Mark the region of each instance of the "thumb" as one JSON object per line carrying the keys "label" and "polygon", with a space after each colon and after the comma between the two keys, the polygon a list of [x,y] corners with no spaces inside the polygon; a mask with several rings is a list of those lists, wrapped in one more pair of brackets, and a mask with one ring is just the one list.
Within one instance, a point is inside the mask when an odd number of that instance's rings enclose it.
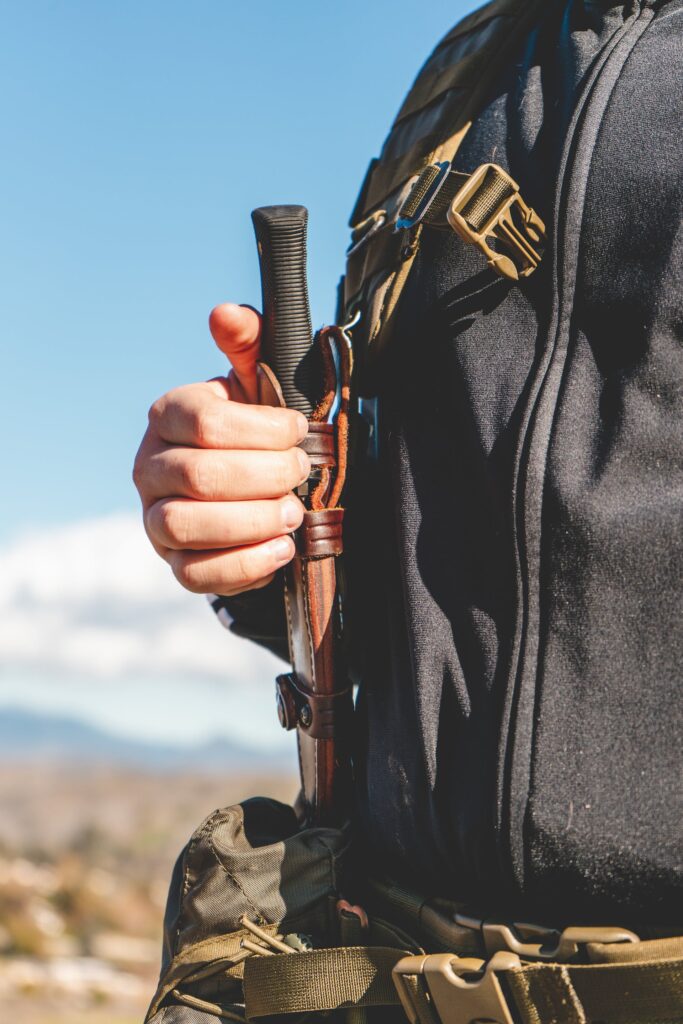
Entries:
{"label": "thumb", "polygon": [[212,336],[219,349],[228,357],[245,400],[252,403],[258,402],[258,388],[257,365],[260,353],[261,316],[250,307],[229,303],[214,307],[209,318],[209,325]]}

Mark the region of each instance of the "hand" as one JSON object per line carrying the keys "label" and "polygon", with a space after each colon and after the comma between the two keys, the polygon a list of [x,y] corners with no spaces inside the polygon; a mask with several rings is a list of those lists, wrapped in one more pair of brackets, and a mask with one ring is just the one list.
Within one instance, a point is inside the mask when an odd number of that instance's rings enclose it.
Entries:
{"label": "hand", "polygon": [[133,478],[142,499],[145,529],[157,553],[168,562],[180,583],[192,592],[232,595],[267,585],[277,570],[292,559],[295,547],[290,534],[302,523],[304,508],[292,491],[310,475],[310,459],[297,445],[307,433],[307,420],[300,412],[257,403],[260,389],[258,369],[260,318],[252,309],[227,303],[213,309],[209,322],[214,341],[230,360],[233,368],[229,376],[174,389],[153,403],[149,413],[149,424],[136,457]]}

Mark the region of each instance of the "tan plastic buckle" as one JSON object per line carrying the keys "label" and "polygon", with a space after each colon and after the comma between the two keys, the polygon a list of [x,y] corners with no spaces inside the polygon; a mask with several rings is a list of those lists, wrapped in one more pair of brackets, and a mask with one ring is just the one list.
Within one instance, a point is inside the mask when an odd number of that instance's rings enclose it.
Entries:
{"label": "tan plastic buckle", "polygon": [[[520,194],[518,184],[500,166],[491,163],[482,165],[473,172],[454,197],[447,212],[448,223],[465,242],[476,245],[486,257],[488,265],[499,274],[512,280],[530,276],[542,259],[537,247],[545,242],[545,224],[532,208],[525,203]],[[488,237],[495,238],[510,255],[505,255],[492,249],[487,241]]]}
{"label": "tan plastic buckle", "polygon": [[497,1024],[515,1024],[495,971],[522,968],[517,955],[506,952],[497,952],[487,964],[483,960],[462,958],[449,954],[440,954],[408,956],[400,960],[393,969],[393,979],[403,1008],[411,1024],[428,1024],[421,1015],[421,1000],[415,986],[423,979],[429,998],[441,1024],[471,1024],[480,1020]]}
{"label": "tan plastic buckle", "polygon": [[525,959],[548,961],[559,963],[569,962],[579,955],[581,947],[591,943],[611,944],[616,943],[632,943],[641,941],[636,934],[626,929],[616,927],[588,926],[571,926],[560,932],[545,926],[527,923],[507,923],[488,921],[462,914],[455,914],[455,923],[481,932],[485,948],[489,956],[499,951],[509,951]]}

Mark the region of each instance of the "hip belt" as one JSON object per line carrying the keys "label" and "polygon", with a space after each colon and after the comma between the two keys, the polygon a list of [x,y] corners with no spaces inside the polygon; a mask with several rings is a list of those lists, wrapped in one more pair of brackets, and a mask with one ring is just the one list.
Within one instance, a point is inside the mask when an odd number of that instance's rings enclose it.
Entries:
{"label": "hip belt", "polygon": [[[379,1008],[383,1024],[494,1024],[675,1024],[683,1021],[683,933],[683,929],[649,929],[641,935],[623,927],[569,926],[557,931],[546,926],[480,919],[445,901],[428,901],[391,883],[371,881],[368,887],[368,913],[341,900],[336,905],[338,945],[312,949],[304,936],[279,934],[272,925],[262,926],[244,916],[241,931],[211,939],[211,954],[202,942],[175,963],[167,974],[165,989],[174,1002],[218,1018],[242,1021],[346,1011],[349,1024],[371,1024]],[[233,984],[229,1001],[220,998],[222,975]],[[234,984],[241,977],[242,998],[235,999]]]}

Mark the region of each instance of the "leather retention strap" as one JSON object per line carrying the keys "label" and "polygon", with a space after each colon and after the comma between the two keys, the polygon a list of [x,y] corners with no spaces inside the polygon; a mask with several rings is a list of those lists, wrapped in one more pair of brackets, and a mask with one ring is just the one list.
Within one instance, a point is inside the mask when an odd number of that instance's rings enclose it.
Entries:
{"label": "leather retention strap", "polygon": [[334,425],[324,422],[309,421],[309,429],[308,433],[299,446],[309,455],[312,465],[316,466],[321,465],[336,466],[336,443]]}
{"label": "leather retention strap", "polygon": [[297,727],[313,740],[330,740],[343,735],[349,726],[349,716],[352,710],[350,689],[328,694],[317,694],[300,685],[295,673],[287,673],[277,677],[276,684],[278,688],[278,710],[281,724],[287,731]]}
{"label": "leather retention strap", "polygon": [[342,527],[344,514],[342,507],[332,509],[311,510],[305,511],[303,522],[296,535],[297,550],[300,556],[305,559],[320,559],[342,555],[343,547]]}

